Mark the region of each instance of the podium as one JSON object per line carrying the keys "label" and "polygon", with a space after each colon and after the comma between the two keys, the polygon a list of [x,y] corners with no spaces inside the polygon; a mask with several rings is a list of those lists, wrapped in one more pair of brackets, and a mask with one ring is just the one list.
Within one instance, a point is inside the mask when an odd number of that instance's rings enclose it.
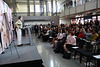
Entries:
{"label": "podium", "polygon": [[[29,30],[33,27],[31,26],[27,26],[22,29],[28,29],[29,41],[30,45],[34,45],[33,40],[32,42],[31,30]],[[25,34],[26,34],[26,33],[25,32]]]}

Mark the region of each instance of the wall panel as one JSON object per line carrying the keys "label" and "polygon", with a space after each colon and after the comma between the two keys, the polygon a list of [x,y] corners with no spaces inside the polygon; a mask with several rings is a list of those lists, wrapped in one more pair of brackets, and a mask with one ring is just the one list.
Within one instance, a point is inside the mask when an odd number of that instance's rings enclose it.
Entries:
{"label": "wall panel", "polygon": [[98,0],[98,8],[100,8],[100,0]]}
{"label": "wall panel", "polygon": [[75,7],[71,8],[70,9],[70,14],[75,14]]}
{"label": "wall panel", "polygon": [[92,10],[92,9],[96,9],[96,0],[92,0],[92,1],[85,3],[85,11]]}
{"label": "wall panel", "polygon": [[65,15],[64,10],[62,13],[61,11],[60,17],[66,16],[64,15],[64,13]]}
{"label": "wall panel", "polygon": [[69,15],[69,9],[66,9],[65,11],[65,15]]}
{"label": "wall panel", "polygon": [[79,13],[84,11],[84,4],[81,5],[76,7],[76,13]]}

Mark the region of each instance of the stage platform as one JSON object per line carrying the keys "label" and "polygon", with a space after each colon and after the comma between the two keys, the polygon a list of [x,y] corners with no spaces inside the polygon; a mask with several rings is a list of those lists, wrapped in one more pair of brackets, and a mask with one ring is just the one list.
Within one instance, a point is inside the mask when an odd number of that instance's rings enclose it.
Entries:
{"label": "stage platform", "polygon": [[[32,67],[45,67],[41,64],[43,63],[42,60],[41,56],[39,54],[37,49],[35,45],[27,45],[23,44],[25,45],[19,47],[17,46],[16,45],[16,41],[13,41],[9,48],[7,49],[6,49],[5,53],[0,55],[0,67],[4,67],[7,66],[8,67],[8,66],[12,67],[17,66]],[[26,40],[22,41],[25,42],[26,42],[27,39],[26,37]]]}

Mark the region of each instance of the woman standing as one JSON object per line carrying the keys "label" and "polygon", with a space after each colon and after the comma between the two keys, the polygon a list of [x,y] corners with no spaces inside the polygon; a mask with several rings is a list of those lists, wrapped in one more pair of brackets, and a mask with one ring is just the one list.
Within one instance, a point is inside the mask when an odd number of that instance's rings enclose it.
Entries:
{"label": "woman standing", "polygon": [[20,15],[18,18],[18,21],[15,23],[17,35],[17,46],[22,46],[22,30],[21,32],[22,26],[22,19],[23,19]]}

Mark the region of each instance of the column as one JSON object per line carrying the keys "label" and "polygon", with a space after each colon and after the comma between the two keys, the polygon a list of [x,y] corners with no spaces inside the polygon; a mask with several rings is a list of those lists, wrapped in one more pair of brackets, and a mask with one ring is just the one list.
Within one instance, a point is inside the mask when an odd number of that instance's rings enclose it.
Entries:
{"label": "column", "polygon": [[46,5],[46,16],[48,16],[48,5],[47,0],[45,1]]}
{"label": "column", "polygon": [[36,6],[35,1],[35,0],[34,1],[34,16],[36,16],[36,11],[35,4]]}
{"label": "column", "polygon": [[42,16],[42,4],[41,0],[40,1],[40,16]]}
{"label": "column", "polygon": [[53,17],[53,0],[51,0],[51,14]]}
{"label": "column", "polygon": [[[17,14],[16,11],[16,0],[13,0],[13,15],[14,13],[13,18],[14,24],[16,21]],[[15,28],[15,25],[14,26]]]}
{"label": "column", "polygon": [[42,3],[43,13],[43,17],[44,15],[44,7],[45,1],[43,1]]}
{"label": "column", "polygon": [[30,16],[30,0],[27,0],[27,4],[28,12],[28,16]]}
{"label": "column", "polygon": [[55,0],[56,8],[56,17],[57,15],[57,0]]}
{"label": "column", "polygon": [[15,17],[17,13],[16,12],[16,0],[13,0],[13,11]]}
{"label": "column", "polygon": [[72,4],[74,8],[75,6],[75,0],[72,0]]}
{"label": "column", "polygon": [[96,0],[96,10],[98,7],[98,0]]}

